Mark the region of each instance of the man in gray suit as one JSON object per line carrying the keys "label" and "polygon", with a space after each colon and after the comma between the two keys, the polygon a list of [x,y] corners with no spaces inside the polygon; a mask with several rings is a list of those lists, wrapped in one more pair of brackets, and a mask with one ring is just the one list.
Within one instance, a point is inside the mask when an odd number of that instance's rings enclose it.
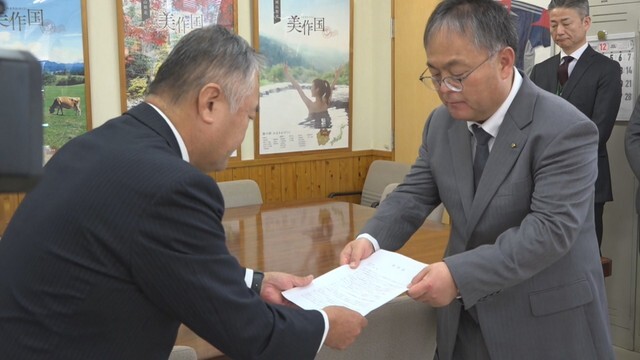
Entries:
{"label": "man in gray suit", "polygon": [[425,127],[418,157],[402,184],[382,202],[359,236],[342,250],[340,262],[355,267],[377,249],[395,250],[401,247],[422,224],[429,213],[442,202],[452,218],[451,234],[443,261],[431,264],[415,276],[408,288],[408,296],[438,308],[436,359],[538,360],[543,359],[613,359],[603,277],[593,220],[594,183],[597,175],[598,129],[587,117],[565,100],[540,89],[515,68],[516,30],[505,7],[492,0],[445,0],[436,7],[427,24],[424,38],[428,66],[420,79],[435,89],[443,104],[432,112]]}
{"label": "man in gray suit", "polygon": [[593,50],[588,44],[586,35],[591,25],[591,19],[589,15],[589,2],[585,0],[552,0],[549,5],[552,39],[562,49],[560,53],[534,66],[530,78],[537,85],[543,89],[556,94],[569,101],[594,122],[598,128],[599,134],[598,157],[598,175],[595,185],[594,212],[597,240],[600,247],[602,242],[603,226],[603,213],[605,203],[613,200],[612,186],[607,148],[606,144],[613,130],[621,100],[621,76],[620,65],[615,61]]}
{"label": "man in gray suit", "polygon": [[[640,95],[637,100],[626,130],[625,139],[625,151],[628,162],[637,179],[640,179]],[[636,210],[639,215],[640,213],[640,188],[636,195]]]}

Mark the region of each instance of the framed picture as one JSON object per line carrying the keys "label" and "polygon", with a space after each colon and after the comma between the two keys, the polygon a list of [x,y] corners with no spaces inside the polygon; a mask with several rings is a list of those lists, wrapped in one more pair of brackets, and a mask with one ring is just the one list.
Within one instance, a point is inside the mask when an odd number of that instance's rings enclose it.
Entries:
{"label": "framed picture", "polygon": [[0,15],[0,47],[30,51],[41,63],[43,84],[42,93],[43,97],[44,157],[45,161],[58,149],[71,139],[91,129],[90,93],[86,12],[86,0],[51,0],[45,1],[23,0],[9,0],[4,15]]}
{"label": "framed picture", "polygon": [[352,0],[254,0],[254,45],[268,60],[260,79],[260,113],[254,133],[256,157],[272,155],[332,150],[351,150],[351,81],[352,47]]}
{"label": "framed picture", "polygon": [[[117,9],[122,9],[118,12],[121,97],[121,107],[123,112],[143,101],[147,91],[147,87],[157,70],[179,39],[191,30],[213,24],[220,24],[236,32],[237,24],[237,0],[117,0]],[[240,160],[240,148],[230,157],[231,161]]]}

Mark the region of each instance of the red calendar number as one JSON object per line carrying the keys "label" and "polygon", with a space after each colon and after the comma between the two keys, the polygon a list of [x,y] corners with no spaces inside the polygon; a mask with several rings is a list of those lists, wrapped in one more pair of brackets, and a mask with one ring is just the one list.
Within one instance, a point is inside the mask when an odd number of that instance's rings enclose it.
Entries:
{"label": "red calendar number", "polygon": [[608,51],[609,48],[608,43],[604,42],[600,42],[602,43],[599,43],[599,49],[601,52],[605,52]]}

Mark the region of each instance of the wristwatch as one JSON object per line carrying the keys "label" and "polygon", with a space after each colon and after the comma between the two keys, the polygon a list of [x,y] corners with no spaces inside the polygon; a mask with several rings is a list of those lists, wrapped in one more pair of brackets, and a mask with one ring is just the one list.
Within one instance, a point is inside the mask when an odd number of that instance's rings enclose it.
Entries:
{"label": "wristwatch", "polygon": [[251,289],[255,291],[259,296],[261,292],[262,283],[264,278],[264,272],[254,271],[252,280]]}

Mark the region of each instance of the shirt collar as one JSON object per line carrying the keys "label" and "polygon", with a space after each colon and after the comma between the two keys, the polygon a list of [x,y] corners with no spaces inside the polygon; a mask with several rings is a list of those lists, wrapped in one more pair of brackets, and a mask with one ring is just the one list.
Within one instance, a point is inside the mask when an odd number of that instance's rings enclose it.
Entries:
{"label": "shirt collar", "polygon": [[146,103],[157,111],[162,117],[170,128],[176,139],[178,143],[181,154],[182,159],[187,162],[189,162],[189,155],[185,144],[182,138],[177,130],[173,124],[169,119],[159,108],[152,104]]}
{"label": "shirt collar", "polygon": [[512,86],[508,96],[502,104],[494,114],[482,123],[479,123],[471,121],[467,121],[467,125],[470,131],[473,132],[471,128],[472,124],[478,124],[485,131],[491,135],[495,139],[506,114],[523,82],[523,79],[518,70],[514,67],[514,78]]}
{"label": "shirt collar", "polygon": [[586,50],[587,46],[589,46],[587,42],[584,43],[586,44],[584,44],[575,51],[573,53],[569,54],[566,53],[562,50],[561,49],[560,56],[561,59],[566,56],[570,56],[574,58],[575,61],[577,61],[581,56],[584,52]]}

